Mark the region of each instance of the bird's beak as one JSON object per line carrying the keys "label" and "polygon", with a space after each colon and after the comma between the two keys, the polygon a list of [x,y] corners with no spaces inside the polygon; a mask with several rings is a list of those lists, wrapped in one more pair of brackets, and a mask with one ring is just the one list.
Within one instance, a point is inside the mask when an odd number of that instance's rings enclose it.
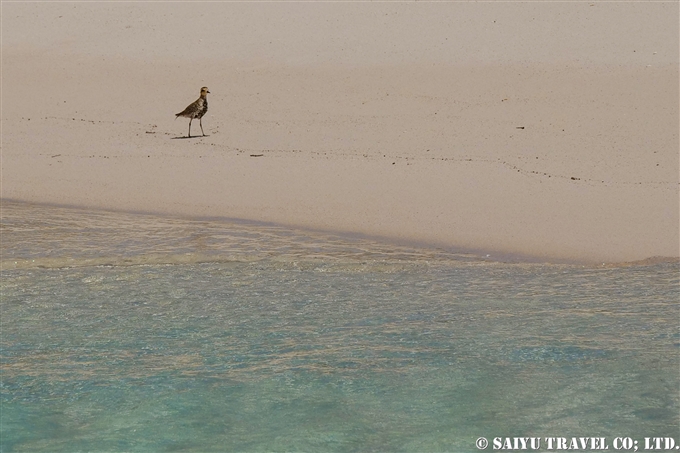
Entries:
{"label": "bird's beak", "polygon": [[207,91],[207,93],[212,93],[209,91]]}

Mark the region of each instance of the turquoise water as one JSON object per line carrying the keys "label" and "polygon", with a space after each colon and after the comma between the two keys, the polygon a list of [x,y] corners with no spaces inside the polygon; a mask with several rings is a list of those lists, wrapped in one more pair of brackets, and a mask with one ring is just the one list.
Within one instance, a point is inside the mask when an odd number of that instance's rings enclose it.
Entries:
{"label": "turquoise water", "polygon": [[99,212],[2,202],[2,382],[1,451],[310,451],[435,451],[474,452],[477,437],[520,436],[597,436],[664,437],[679,438],[680,341],[678,309],[680,269],[676,262],[598,269],[573,265],[503,264],[439,250],[414,248],[261,225],[212,220],[187,220],[130,214]]}

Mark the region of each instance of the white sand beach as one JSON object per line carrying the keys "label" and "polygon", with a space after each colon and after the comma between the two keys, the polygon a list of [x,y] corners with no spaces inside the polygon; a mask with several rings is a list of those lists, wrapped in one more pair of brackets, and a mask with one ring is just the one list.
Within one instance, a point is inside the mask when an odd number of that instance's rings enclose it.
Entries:
{"label": "white sand beach", "polygon": [[[153,3],[2,3],[2,198],[82,207],[191,216],[239,218],[494,254],[528,256],[548,261],[615,262],[679,256],[678,57],[678,3]],[[206,135],[185,139],[189,119],[174,116],[199,96],[202,85],[210,88],[208,113],[202,120]],[[201,134],[195,119],[191,134]]]}

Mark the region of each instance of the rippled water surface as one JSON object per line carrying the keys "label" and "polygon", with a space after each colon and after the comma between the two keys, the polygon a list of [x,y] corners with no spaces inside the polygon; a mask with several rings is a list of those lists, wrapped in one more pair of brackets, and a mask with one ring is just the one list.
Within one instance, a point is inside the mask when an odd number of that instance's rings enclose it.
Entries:
{"label": "rippled water surface", "polygon": [[678,328],[679,266],[671,263],[601,269],[567,265],[507,264],[484,261],[471,256],[252,224],[162,218],[140,215],[88,211],[2,202],[2,348],[1,451],[436,451],[473,452],[477,437],[526,436],[679,437],[680,334]]}

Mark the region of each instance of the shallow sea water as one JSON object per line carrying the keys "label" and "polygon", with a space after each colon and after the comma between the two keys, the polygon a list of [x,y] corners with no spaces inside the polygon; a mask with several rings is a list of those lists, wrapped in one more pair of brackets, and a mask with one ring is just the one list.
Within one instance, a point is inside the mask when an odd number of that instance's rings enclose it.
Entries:
{"label": "shallow sea water", "polygon": [[441,250],[397,246],[369,240],[298,231],[271,226],[212,220],[190,220],[40,206],[3,201],[1,259],[1,451],[196,451],[301,451],[316,452],[353,451],[474,452],[477,437],[518,436],[602,436],[610,442],[615,436],[680,438],[680,400],[679,265],[671,263],[609,268],[541,264],[499,263]]}

